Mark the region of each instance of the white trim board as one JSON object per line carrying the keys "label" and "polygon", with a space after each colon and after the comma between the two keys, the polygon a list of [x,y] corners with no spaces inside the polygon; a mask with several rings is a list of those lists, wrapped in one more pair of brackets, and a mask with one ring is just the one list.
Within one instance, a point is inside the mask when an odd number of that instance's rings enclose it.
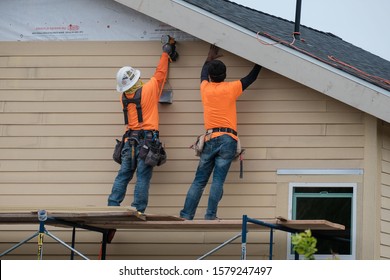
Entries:
{"label": "white trim board", "polygon": [[360,175],[364,174],[363,169],[278,169],[277,172],[278,175]]}

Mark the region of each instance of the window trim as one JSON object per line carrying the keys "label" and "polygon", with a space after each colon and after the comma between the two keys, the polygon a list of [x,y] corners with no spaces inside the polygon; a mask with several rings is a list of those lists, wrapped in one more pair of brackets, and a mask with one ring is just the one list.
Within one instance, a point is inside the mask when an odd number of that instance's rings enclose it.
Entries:
{"label": "window trim", "polygon": [[[336,256],[343,260],[356,260],[356,231],[357,201],[357,183],[311,183],[293,182],[289,182],[288,215],[288,219],[292,219],[293,196],[293,192],[294,188],[299,187],[348,187],[352,188],[352,217],[351,226],[352,234],[351,251],[352,251],[350,255],[344,255]],[[295,255],[290,253],[291,243],[291,233],[287,233],[287,259],[294,259]],[[329,255],[315,255],[315,258],[319,260],[322,259],[331,259],[333,255],[327,254]],[[302,256],[299,257],[302,258]]]}

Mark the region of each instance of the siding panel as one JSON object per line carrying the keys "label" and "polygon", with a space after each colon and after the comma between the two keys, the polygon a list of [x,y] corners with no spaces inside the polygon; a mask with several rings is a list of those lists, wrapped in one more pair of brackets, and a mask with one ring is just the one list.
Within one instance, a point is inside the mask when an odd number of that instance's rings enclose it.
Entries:
{"label": "siding panel", "polygon": [[381,161],[382,165],[381,176],[381,233],[381,243],[380,250],[381,258],[386,259],[390,259],[390,244],[389,240],[390,232],[390,124],[386,123],[382,123],[381,131],[382,133],[382,145],[381,154],[382,156]]}
{"label": "siding panel", "polygon": [[[119,166],[111,160],[115,138],[119,138],[123,131],[122,116],[118,94],[115,90],[115,76],[117,69],[126,64],[140,68],[144,80],[148,79],[153,73],[161,51],[161,43],[154,42],[1,42],[2,55],[0,62],[0,205],[104,206]],[[364,133],[363,114],[355,109],[263,68],[258,79],[238,101],[238,128],[242,144],[246,149],[244,164],[244,178],[239,179],[239,162],[233,163],[227,179],[218,215],[222,218],[239,219],[245,214],[258,219],[273,218],[283,210],[277,208],[277,183],[294,181],[327,182],[360,182],[361,176],[308,176],[304,178],[293,176],[276,176],[276,170],[282,168],[342,168],[363,168]],[[199,73],[208,51],[208,44],[201,42],[180,42],[180,59],[171,65],[167,87],[173,88],[174,102],[170,105],[160,105],[160,132],[168,153],[168,162],[155,170],[151,185],[149,213],[177,215],[182,208],[187,190],[192,181],[198,162],[193,151],[188,148],[203,130],[203,113],[199,92]],[[185,233],[144,232],[120,231],[108,249],[108,259],[194,259],[228,239],[230,234],[217,232]],[[36,227],[29,225],[11,225],[0,228],[1,250],[36,231]],[[221,59],[228,65],[228,80],[242,78],[252,67],[252,63],[222,50],[224,55]],[[76,247],[96,260],[100,244],[100,234],[83,231]],[[268,234],[262,233],[248,244],[248,259],[268,259]],[[45,259],[68,259],[68,252],[53,241],[45,249]],[[12,259],[36,259],[36,246],[32,243],[5,258]],[[239,241],[210,258],[226,259],[238,259],[241,251]],[[197,218],[203,218],[209,191],[208,185],[197,212]],[[388,140],[383,145],[383,162],[390,162],[390,144]],[[124,205],[131,205],[134,182],[130,182]],[[69,241],[68,230],[52,229],[63,238]],[[383,187],[387,189],[387,178],[383,176]],[[390,174],[385,163],[383,173]],[[274,241],[285,243],[284,239]]]}

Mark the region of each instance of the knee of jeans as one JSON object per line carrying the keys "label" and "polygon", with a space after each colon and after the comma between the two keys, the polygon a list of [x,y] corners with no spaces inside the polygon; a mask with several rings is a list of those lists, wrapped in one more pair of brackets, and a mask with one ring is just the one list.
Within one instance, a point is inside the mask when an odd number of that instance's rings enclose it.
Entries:
{"label": "knee of jeans", "polygon": [[197,202],[203,194],[205,187],[207,183],[206,181],[206,184],[202,184],[192,185],[188,191],[186,200],[189,200],[187,201],[193,203],[197,203]]}
{"label": "knee of jeans", "polygon": [[137,173],[137,180],[143,182],[148,182],[151,180],[153,172],[153,167],[149,166],[147,166],[142,160],[138,162]]}

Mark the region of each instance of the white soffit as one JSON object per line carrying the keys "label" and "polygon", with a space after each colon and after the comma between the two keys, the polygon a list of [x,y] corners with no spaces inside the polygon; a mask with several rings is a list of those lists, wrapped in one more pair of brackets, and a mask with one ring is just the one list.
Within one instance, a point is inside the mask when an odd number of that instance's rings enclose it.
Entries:
{"label": "white soffit", "polygon": [[[390,122],[390,93],[383,89],[296,51],[279,44],[270,46],[261,44],[258,40],[257,35],[237,25],[181,0],[114,0],[126,6],[172,26],[212,44],[216,45],[248,60],[261,65],[270,70],[300,83],[385,121]],[[262,37],[262,41],[273,42],[266,38]]]}

